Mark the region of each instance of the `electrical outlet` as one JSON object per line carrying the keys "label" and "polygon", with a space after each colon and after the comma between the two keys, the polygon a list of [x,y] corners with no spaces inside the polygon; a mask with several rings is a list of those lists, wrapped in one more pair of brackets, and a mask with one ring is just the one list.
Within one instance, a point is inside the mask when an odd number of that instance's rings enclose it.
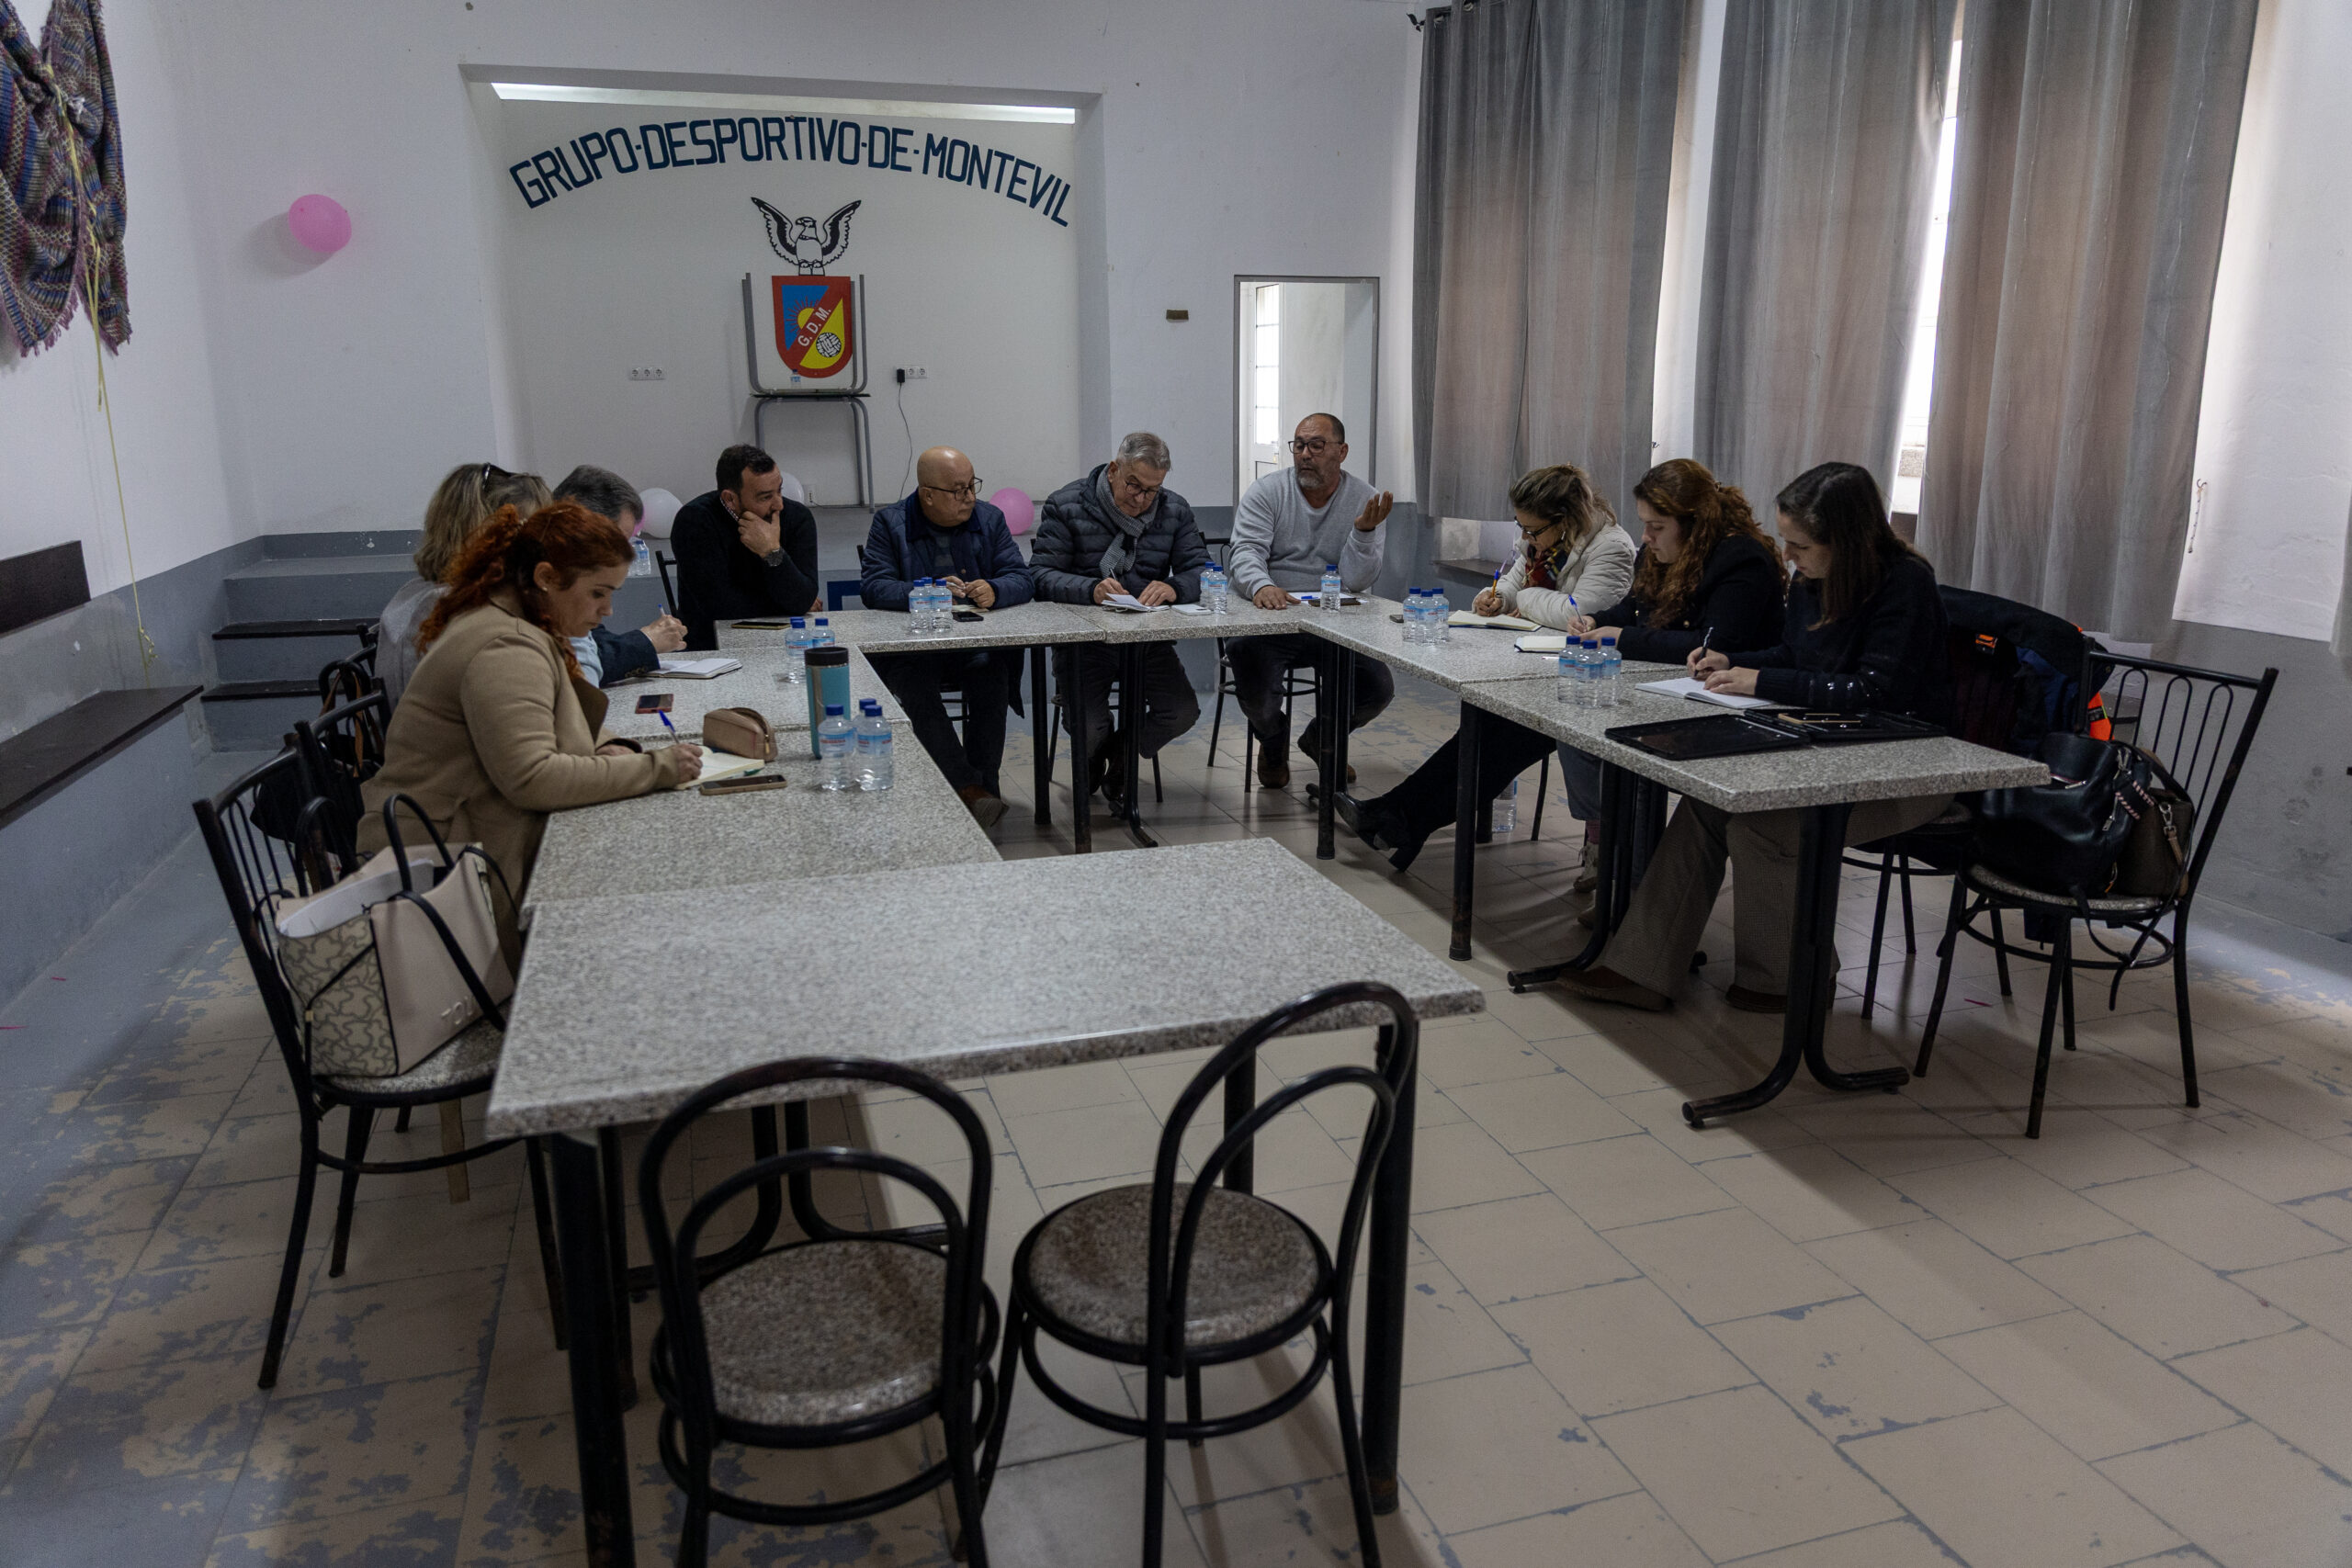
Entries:
{"label": "electrical outlet", "polygon": [[908,381],[926,379],[928,375],[927,367],[918,366],[901,367],[899,378],[900,381]]}
{"label": "electrical outlet", "polygon": [[634,366],[629,367],[628,376],[632,381],[660,381],[665,379],[665,371],[662,367]]}

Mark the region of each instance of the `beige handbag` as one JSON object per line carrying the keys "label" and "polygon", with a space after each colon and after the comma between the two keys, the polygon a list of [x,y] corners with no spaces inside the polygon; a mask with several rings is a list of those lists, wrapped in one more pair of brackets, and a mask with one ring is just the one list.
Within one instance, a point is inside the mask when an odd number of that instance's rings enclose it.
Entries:
{"label": "beige handbag", "polygon": [[501,946],[491,885],[500,872],[477,844],[450,850],[431,829],[434,849],[405,850],[392,818],[405,796],[395,796],[384,807],[390,844],[350,876],[312,897],[275,898],[262,912],[276,926],[278,961],[300,1015],[311,1071],[327,1076],[388,1077],[408,1072],[484,1017],[503,1025],[498,1005],[513,994],[514,982]]}
{"label": "beige handbag", "polygon": [[777,755],[776,734],[768,720],[755,709],[741,706],[715,708],[703,716],[701,734],[704,745],[708,749],[760,761],[774,761]]}

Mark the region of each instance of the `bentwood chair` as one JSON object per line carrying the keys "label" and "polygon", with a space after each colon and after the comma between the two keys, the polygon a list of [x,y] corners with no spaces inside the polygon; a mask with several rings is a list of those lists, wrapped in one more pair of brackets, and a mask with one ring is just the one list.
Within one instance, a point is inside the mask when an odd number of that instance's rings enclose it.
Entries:
{"label": "bentwood chair", "polygon": [[[993,1157],[985,1128],[962,1098],[928,1077],[884,1061],[814,1058],[748,1068],[715,1081],[665,1117],[648,1140],[639,1167],[639,1201],[664,1320],[651,1345],[651,1377],[662,1404],[658,1445],[662,1466],[686,1497],[676,1563],[696,1568],[707,1560],[711,1513],[772,1526],[821,1526],[881,1513],[949,1484],[967,1561],[986,1568],[977,1436],[992,1423],[999,1388],[989,1368],[1000,1314],[981,1277]],[[942,1111],[963,1136],[970,1168],[962,1203],[923,1169],[888,1155],[846,1147],[755,1148],[755,1159],[705,1190],[673,1224],[664,1174],[673,1160],[691,1168],[694,1127],[740,1102],[806,1082],[875,1084],[910,1092]],[[702,1234],[741,1196],[827,1170],[855,1172],[901,1184],[939,1214],[937,1228],[856,1233],[824,1224],[813,1238],[697,1257]],[[712,1457],[719,1443],[800,1450],[842,1446],[888,1435],[935,1416],[945,1436],[944,1455],[901,1481],[858,1496],[793,1505],[747,1496],[716,1484]]]}
{"label": "bentwood chair", "polygon": [[[2088,689],[2096,644],[2070,622],[2028,604],[1973,591],[1945,587],[1939,591],[1947,619],[1952,709],[1949,733],[1973,744],[2034,757],[2044,736],[2053,730],[2082,734],[2090,721],[2097,695]],[[1973,819],[1973,796],[1962,796],[1934,822],[1861,845],[1843,857],[1846,867],[1877,872],[1878,886],[1861,1010],[1866,1020],[1873,1010],[1891,892],[1898,889],[1906,953],[1917,953],[1911,883],[1920,876],[1954,876],[1960,873]],[[2006,952],[1996,948],[2002,996],[2011,994]],[[1995,936],[2000,936],[1998,911],[1994,912]]]}
{"label": "bentwood chair", "polygon": [[[1971,863],[1956,876],[1934,995],[1914,1072],[1926,1077],[1947,994],[1957,941],[1962,935],[1992,947],[2004,964],[2013,955],[2050,964],[2026,1134],[2039,1138],[2056,1028],[2062,1017],[2064,1049],[2076,1049],[2074,975],[2079,969],[2112,975],[2108,1003],[2112,1010],[2127,974],[2169,964],[2172,970],[2185,1103],[2199,1106],[2187,957],[2188,916],[2195,894],[2278,678],[2275,668],[2251,677],[2103,652],[2097,664],[2113,671],[2112,739],[2148,751],[2174,775],[2194,804],[2193,839],[2177,887],[2159,897],[2102,897],[2034,886]],[[2039,917],[2055,925],[2048,953],[2007,942],[1998,919],[2006,908]],[[2079,922],[2100,958],[2075,957],[2073,929]],[[2129,947],[2110,946],[2103,932],[2130,933]]]}
{"label": "bentwood chair", "polygon": [[[1213,1056],[1176,1100],[1159,1141],[1152,1181],[1102,1190],[1059,1208],[1030,1231],[1014,1257],[997,1407],[981,1472],[992,1477],[1004,1437],[1017,1364],[1053,1403],[1084,1423],[1146,1441],[1143,1565],[1161,1564],[1168,1441],[1200,1442],[1261,1427],[1295,1409],[1329,1374],[1363,1564],[1379,1568],[1371,1495],[1347,1356],[1355,1261],[1375,1172],[1388,1143],[1396,1103],[1417,1067],[1418,1020],[1404,998],[1386,985],[1359,981],[1328,987],[1270,1012]],[[1315,1097],[1343,1090],[1364,1093],[1366,1117],[1335,1249],[1289,1210],[1216,1181],[1249,1156],[1255,1139],[1276,1116]],[[1179,1179],[1186,1134],[1213,1090],[1254,1062],[1267,1041],[1341,1009],[1381,1015],[1376,1066],[1328,1066],[1288,1084],[1228,1128],[1189,1182]],[[1312,1337],[1310,1362],[1287,1387],[1253,1409],[1209,1417],[1203,1410],[1201,1370],[1272,1352],[1303,1333]],[[1058,1384],[1042,1364],[1036,1342],[1040,1334],[1081,1353],[1145,1371],[1144,1417],[1093,1405]],[[1184,1417],[1170,1416],[1170,1384],[1184,1385]]]}
{"label": "bentwood chair", "polygon": [[[259,1381],[265,1390],[276,1383],[301,1268],[319,1171],[323,1167],[342,1175],[328,1276],[344,1273],[358,1179],[447,1168],[501,1151],[516,1140],[501,1140],[426,1157],[371,1162],[366,1156],[377,1113],[452,1102],[492,1087],[503,1032],[497,1010],[407,1072],[389,1078],[313,1074],[300,1016],[277,964],[271,908],[278,897],[316,893],[356,868],[356,857],[322,801],[314,798],[302,807],[290,832],[273,832],[256,820],[256,806],[272,785],[300,778],[301,760],[290,747],[208,799],[194,802],[195,814],[293,1089],[300,1122],[300,1156],[291,1224]],[[560,1283],[548,1189],[538,1143],[526,1145],[537,1234],[559,1348],[564,1342]],[[339,1156],[322,1147],[322,1126],[337,1109],[346,1113],[344,1150]],[[449,953],[462,973],[472,973],[454,943]]]}

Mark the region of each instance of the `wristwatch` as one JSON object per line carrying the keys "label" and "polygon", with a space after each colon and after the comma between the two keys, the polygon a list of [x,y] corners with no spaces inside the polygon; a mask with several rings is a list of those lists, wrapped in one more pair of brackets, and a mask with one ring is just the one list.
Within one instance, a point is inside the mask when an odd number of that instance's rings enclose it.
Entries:
{"label": "wristwatch", "polygon": [[783,547],[779,547],[766,553],[762,557],[763,564],[767,567],[773,568],[782,563],[786,558],[786,553]]}

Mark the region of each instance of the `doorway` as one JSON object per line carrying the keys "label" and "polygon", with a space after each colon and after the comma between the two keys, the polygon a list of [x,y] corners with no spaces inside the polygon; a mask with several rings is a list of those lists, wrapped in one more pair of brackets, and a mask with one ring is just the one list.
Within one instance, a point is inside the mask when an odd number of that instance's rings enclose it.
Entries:
{"label": "doorway", "polygon": [[1374,277],[1244,276],[1236,277],[1236,498],[1261,476],[1291,466],[1287,444],[1298,422],[1315,412],[1340,418],[1351,446],[1350,469],[1377,488],[1377,373],[1379,344],[1379,278]]}

